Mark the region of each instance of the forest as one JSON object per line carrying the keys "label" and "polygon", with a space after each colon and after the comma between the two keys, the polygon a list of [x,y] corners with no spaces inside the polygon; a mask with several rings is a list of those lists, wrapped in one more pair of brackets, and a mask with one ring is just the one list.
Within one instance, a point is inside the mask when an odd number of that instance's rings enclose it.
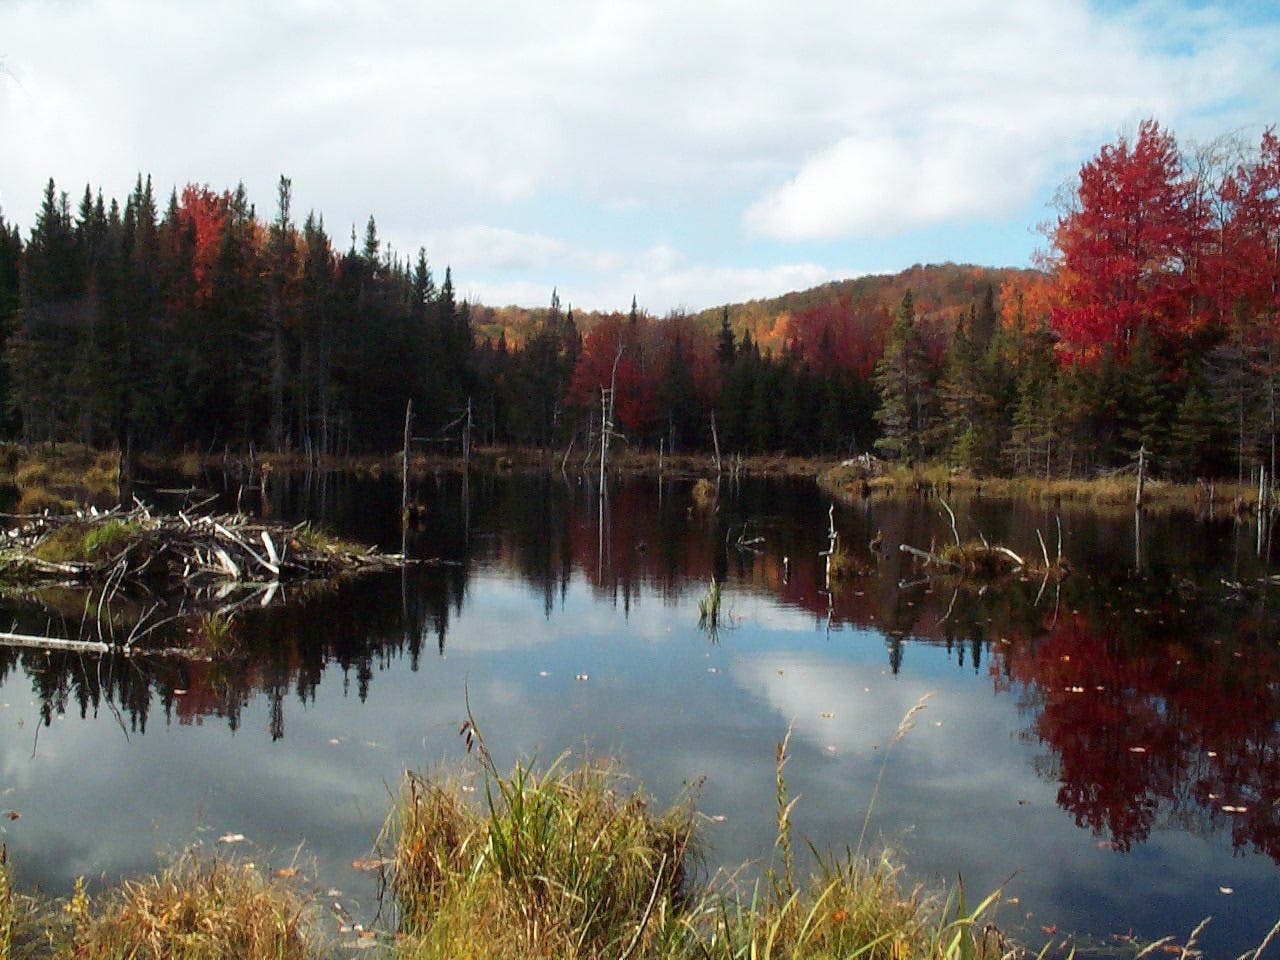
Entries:
{"label": "forest", "polygon": [[149,177],[140,176],[123,204],[86,185],[77,205],[50,179],[28,236],[0,217],[0,437],[34,443],[69,441],[136,452],[291,451],[313,457],[389,453],[401,446],[406,403],[413,400],[418,434],[448,452],[468,428],[474,442],[563,449],[597,438],[604,418],[633,448],[846,457],[869,452],[897,462],[941,462],[979,474],[1088,476],[1125,467],[1142,447],[1158,474],[1184,479],[1275,475],[1280,287],[1280,140],[1268,129],[1256,145],[1229,137],[1185,151],[1171,132],[1149,119],[1084,162],[1045,229],[1045,246],[1033,271],[945,265],[833,284],[775,299],[657,317],[639,309],[577,314],[551,290],[548,308],[524,310],[458,302],[448,266],[439,282],[424,250],[406,260],[382,245],[373,216],[342,253],[316,212],[295,223],[289,178],[281,176],[272,218],[259,217],[243,186],[221,192],[196,183],[172,190],[162,210]]}

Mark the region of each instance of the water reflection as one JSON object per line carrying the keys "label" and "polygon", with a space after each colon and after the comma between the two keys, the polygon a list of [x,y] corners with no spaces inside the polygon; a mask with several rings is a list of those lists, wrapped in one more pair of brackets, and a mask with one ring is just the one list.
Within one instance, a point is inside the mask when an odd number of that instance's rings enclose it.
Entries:
{"label": "water reflection", "polygon": [[[29,683],[43,730],[65,716],[96,719],[130,743],[125,762],[147,769],[146,746],[161,731],[220,727],[241,735],[225,761],[201,759],[224,773],[249,762],[294,770],[270,806],[295,805],[328,831],[341,829],[310,809],[308,795],[338,778],[321,748],[346,749],[347,726],[375,757],[345,756],[343,771],[377,769],[361,809],[379,804],[376,780],[454,746],[462,683],[511,750],[560,751],[586,732],[627,751],[647,783],[672,786],[706,773],[723,785],[709,798],[739,820],[768,819],[771,746],[791,719],[811,754],[795,763],[818,841],[847,839],[879,760],[875,731],[893,725],[918,694],[941,686],[934,740],[894,761],[898,807],[883,823],[914,822],[918,859],[994,887],[1012,866],[1001,829],[1025,831],[1026,884],[1095,933],[1114,920],[1095,902],[1100,884],[1121,901],[1116,865],[1100,863],[1068,894],[1061,864],[1080,851],[1060,820],[1106,852],[1135,858],[1149,844],[1174,857],[1169,833],[1267,859],[1254,883],[1274,882],[1280,844],[1280,632],[1248,525],[1159,517],[1108,519],[988,501],[955,504],[959,527],[1028,553],[1060,536],[1073,572],[1060,582],[1016,578],[986,586],[933,577],[896,546],[944,543],[952,533],[935,500],[837,506],[834,520],[857,574],[826,590],[827,504],[808,482],[742,482],[700,506],[684,480],[612,482],[606,498],[589,484],[552,476],[476,475],[467,483],[443,473],[414,487],[421,519],[404,544],[417,563],[399,571],[341,581],[290,607],[245,610],[239,656],[214,662],[94,659],[0,648],[0,685],[13,700],[21,681]],[[318,516],[346,533],[395,550],[400,547],[399,486],[393,481],[334,477],[291,484],[274,477],[263,494],[278,517]],[[6,747],[5,768],[22,781],[43,752],[70,749],[27,728]],[[727,585],[717,645],[696,630],[696,602],[712,576]],[[720,851],[729,863],[768,854],[768,822]],[[957,843],[953,817],[992,823],[979,851]],[[1180,898],[1149,923],[1210,913],[1202,900]],[[1265,918],[1244,905],[1232,931],[1243,948]],[[1035,807],[1027,772],[1065,815],[1054,819]],[[335,858],[349,863],[371,831],[364,821]],[[174,784],[176,806],[200,802],[202,786]],[[292,746],[248,762],[260,743]]]}

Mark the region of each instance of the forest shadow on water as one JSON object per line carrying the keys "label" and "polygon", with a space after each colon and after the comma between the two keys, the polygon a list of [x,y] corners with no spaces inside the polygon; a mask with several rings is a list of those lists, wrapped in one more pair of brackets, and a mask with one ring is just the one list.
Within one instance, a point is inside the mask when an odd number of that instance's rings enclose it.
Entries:
{"label": "forest shadow on water", "polygon": [[[402,543],[417,563],[313,589],[290,605],[244,606],[234,618],[235,643],[210,660],[104,658],[0,648],[0,747],[3,751],[3,837],[20,883],[65,895],[79,875],[103,883],[157,867],[157,852],[199,843],[215,850],[249,848],[260,863],[307,862],[321,896],[340,896],[347,910],[377,912],[377,880],[351,865],[367,862],[403,770],[469,762],[457,730],[471,709],[501,770],[523,756],[549,763],[564,750],[612,755],[663,804],[695,789],[705,825],[706,869],[767,866],[774,852],[774,746],[793,728],[789,784],[799,797],[793,830],[823,851],[867,841],[891,847],[920,882],[1005,894],[995,919],[1033,945],[1070,934],[1098,948],[1124,945],[1126,936],[1181,936],[1212,915],[1202,943],[1212,956],[1233,956],[1258,943],[1277,918],[1280,874],[1280,627],[1256,523],[1248,518],[1112,517],[979,499],[951,503],[956,527],[936,497],[831,505],[810,481],[746,480],[695,489],[693,480],[615,480],[604,498],[587,482],[558,475],[434,474],[413,484],[414,524]],[[318,523],[384,549],[401,549],[400,481],[336,475],[273,479],[265,488],[209,476],[224,505]],[[1029,561],[1063,551],[1065,577],[1026,572],[983,583],[940,574],[899,550],[900,543],[931,551],[962,535],[1008,546]],[[71,629],[85,599],[14,596],[5,599],[4,619],[33,631]],[[837,530],[845,560],[841,579],[826,578],[829,523]],[[912,730],[887,754],[903,715],[931,693]],[[698,614],[714,579],[720,612],[713,629]]]}

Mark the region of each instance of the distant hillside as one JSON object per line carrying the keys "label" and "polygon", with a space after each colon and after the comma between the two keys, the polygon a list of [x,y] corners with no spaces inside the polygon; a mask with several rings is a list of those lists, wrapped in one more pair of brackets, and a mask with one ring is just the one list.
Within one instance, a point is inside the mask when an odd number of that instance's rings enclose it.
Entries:
{"label": "distant hillside", "polygon": [[[833,282],[771,298],[729,305],[730,324],[738,337],[748,330],[761,348],[778,350],[784,346],[794,318],[810,312],[857,317],[869,326],[890,321],[908,288],[912,293],[916,311],[923,321],[932,324],[952,319],[981,297],[990,284],[998,297],[1002,284],[1013,278],[1035,272],[1011,268],[948,264],[917,265],[893,275],[871,275]],[[718,329],[724,306],[699,312],[695,319]]]}
{"label": "distant hillside", "polygon": [[[934,326],[949,321],[980,298],[989,283],[998,295],[1002,284],[1012,278],[1034,272],[1011,268],[994,268],[949,264],[917,265],[894,275],[871,275],[833,282],[771,298],[728,304],[730,323],[738,339],[747,331],[763,350],[781,350],[796,327],[796,318],[808,313],[855,318],[863,327],[874,328],[887,325],[907,289],[912,291],[916,309],[922,320]],[[510,346],[522,344],[547,314],[547,308],[496,307],[471,305],[471,323],[478,340],[496,340],[504,334]],[[709,331],[718,331],[725,305],[694,313],[692,320]],[[579,330],[585,335],[606,313],[574,311],[574,318]]]}

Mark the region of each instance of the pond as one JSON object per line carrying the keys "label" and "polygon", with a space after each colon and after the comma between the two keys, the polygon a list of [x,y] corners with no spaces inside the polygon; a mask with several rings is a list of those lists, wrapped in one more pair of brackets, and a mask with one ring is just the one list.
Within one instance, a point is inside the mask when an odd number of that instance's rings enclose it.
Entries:
{"label": "pond", "polygon": [[[239,625],[251,648],[230,663],[140,662],[0,649],[0,825],[20,885],[62,895],[83,875],[95,886],[158,868],[167,852],[195,843],[277,868],[300,866],[319,894],[368,921],[378,913],[378,878],[352,865],[369,857],[404,770],[469,763],[459,729],[469,706],[501,771],[521,757],[551,763],[563,752],[614,757],[663,806],[694,792],[704,820],[708,870],[769,864],[775,835],[774,751],[789,729],[793,832],[823,850],[890,848],[910,879],[949,891],[962,879],[970,905],[1002,886],[995,920],[1034,947],[1072,935],[1100,952],[1128,935],[1185,937],[1211,915],[1201,943],[1211,956],[1235,956],[1260,942],[1280,914],[1280,632],[1255,523],[1247,518],[1105,516],[980,499],[954,502],[957,528],[1034,558],[1061,548],[1072,570],[1062,581],[1017,577],[986,586],[927,576],[898,546],[949,543],[952,526],[936,497],[831,506],[811,481],[723,480],[712,503],[699,503],[688,480],[615,480],[606,501],[576,477],[436,474],[414,486],[426,520],[407,542],[411,556],[431,562],[343,583],[287,608],[246,609]],[[364,541],[399,550],[399,483],[330,475],[276,485],[260,500],[274,516],[311,518]],[[31,632],[75,630],[74,604],[8,598],[3,617]],[[855,561],[855,574],[826,592],[822,565],[830,517]],[[723,584],[717,629],[698,624],[711,577]]]}

